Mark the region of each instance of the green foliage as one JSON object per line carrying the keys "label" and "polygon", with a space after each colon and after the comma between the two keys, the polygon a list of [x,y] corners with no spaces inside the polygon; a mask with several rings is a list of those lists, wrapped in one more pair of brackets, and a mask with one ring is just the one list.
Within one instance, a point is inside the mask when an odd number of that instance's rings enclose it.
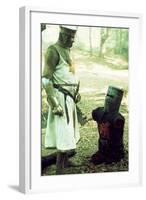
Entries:
{"label": "green foliage", "polygon": [[[77,174],[92,173],[109,172],[128,171],[128,138],[128,103],[128,70],[120,70],[116,67],[111,69],[110,65],[105,65],[105,60],[103,64],[99,63],[97,57],[89,55],[91,54],[82,50],[74,49],[73,55],[75,63],[77,67],[76,73],[79,78],[81,84],[80,85],[81,102],[78,103],[78,105],[81,110],[90,120],[83,126],[80,125],[80,130],[81,138],[78,144],[76,149],[77,153],[71,160],[82,165],[79,167],[71,167],[65,170],[65,174]],[[97,151],[98,145],[98,135],[97,126],[96,122],[92,120],[91,114],[92,110],[99,106],[103,106],[107,89],[109,85],[111,85],[124,88],[124,95],[120,109],[120,113],[121,112],[125,118],[124,136],[125,156],[121,161],[122,162],[108,164],[108,165],[103,164],[97,165],[93,165],[90,161],[91,156]],[[52,153],[56,152],[56,149],[48,149],[44,148],[45,126],[42,126],[42,157]],[[56,168],[55,164],[50,166],[43,170],[43,175],[56,175]],[[45,100],[46,98],[44,93],[42,91],[42,114],[47,117],[46,113],[48,106]],[[117,62],[117,56],[112,56],[110,61],[108,56],[104,58],[112,63],[115,61]],[[115,66],[119,65],[116,62]],[[123,59],[121,62],[123,63]]]}
{"label": "green foliage", "polygon": [[[128,67],[129,42],[129,29],[124,28],[100,27],[85,27],[79,26],[75,40],[73,47],[73,48],[78,49],[82,51],[82,53],[89,53],[89,56],[94,57],[96,57],[110,66],[115,68],[116,67],[120,69],[127,69]],[[45,52],[48,46],[57,41],[58,37],[59,26],[51,25],[47,25],[45,30],[45,24],[42,24],[41,29],[42,27],[42,48],[44,52]],[[109,62],[109,59],[114,61],[115,62]],[[120,60],[120,63],[115,61]],[[42,59],[45,59],[44,58],[42,54]],[[117,63],[116,65],[114,64]]]}
{"label": "green foliage", "polygon": [[[103,54],[105,55],[109,55],[110,54],[114,56],[114,55],[118,55],[122,57],[124,57],[122,58],[128,60],[128,29],[116,28],[103,28],[108,30],[108,34],[106,36],[106,40],[103,45],[104,45],[104,50]],[[101,41],[105,38],[105,34],[101,33]]]}
{"label": "green foliage", "polygon": [[[91,57],[92,56],[96,56],[101,59],[106,63],[108,63],[108,58],[112,58],[116,59],[117,58],[123,60],[123,62],[128,61],[128,51],[129,45],[128,47],[129,41],[129,30],[125,28],[109,28],[103,27],[105,28],[95,27],[83,27],[85,28],[79,27],[79,31],[74,46],[84,52],[89,52]],[[127,65],[122,68],[126,68],[129,66]],[[120,64],[119,66],[120,70],[122,67]]]}

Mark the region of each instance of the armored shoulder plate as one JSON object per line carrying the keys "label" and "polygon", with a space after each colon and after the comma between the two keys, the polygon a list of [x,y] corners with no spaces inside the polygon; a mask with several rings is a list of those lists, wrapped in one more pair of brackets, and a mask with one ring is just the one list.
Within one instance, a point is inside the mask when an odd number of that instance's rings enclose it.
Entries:
{"label": "armored shoulder plate", "polygon": [[102,119],[105,112],[104,111],[104,107],[99,107],[95,109],[92,111],[92,116],[93,120],[97,122],[101,121],[101,119]]}
{"label": "armored shoulder plate", "polygon": [[125,121],[124,116],[119,113],[112,113],[106,112],[104,111],[104,107],[100,107],[96,108],[96,109],[92,111],[92,116],[93,120],[97,122],[97,123],[103,121],[108,121],[113,124],[116,126],[114,127],[118,127],[116,128],[123,126]]}

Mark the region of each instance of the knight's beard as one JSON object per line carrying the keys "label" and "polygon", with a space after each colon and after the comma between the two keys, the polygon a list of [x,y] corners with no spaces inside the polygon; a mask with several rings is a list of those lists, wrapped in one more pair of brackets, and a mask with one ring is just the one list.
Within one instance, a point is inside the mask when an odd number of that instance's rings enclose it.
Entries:
{"label": "knight's beard", "polygon": [[64,41],[64,46],[68,48],[71,48],[73,44],[74,43],[70,41],[66,41],[65,43]]}

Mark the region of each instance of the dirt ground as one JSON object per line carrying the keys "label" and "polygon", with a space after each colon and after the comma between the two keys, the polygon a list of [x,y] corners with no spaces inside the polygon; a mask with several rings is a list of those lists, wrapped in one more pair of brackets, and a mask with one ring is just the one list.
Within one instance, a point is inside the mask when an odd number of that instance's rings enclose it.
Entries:
{"label": "dirt ground", "polygon": [[[124,137],[125,157],[120,162],[104,165],[106,164],[95,165],[90,162],[90,158],[92,154],[96,152],[98,148],[97,141],[98,143],[98,137],[97,126],[96,121],[90,120],[83,126],[80,125],[80,129],[81,139],[77,145],[76,154],[70,159],[76,163],[82,164],[80,167],[71,167],[65,170],[65,174],[77,174],[94,173],[107,172],[128,171],[128,69],[122,69],[122,64],[116,68],[112,68],[104,64],[98,64],[98,58],[90,57],[88,53],[84,53],[78,50],[76,50],[73,55],[75,62],[76,70],[76,74],[80,82],[80,87],[81,101],[78,105],[81,110],[86,115],[88,119],[91,119],[91,114],[92,110],[99,106],[103,106],[106,93],[109,85],[118,87],[123,88],[125,92],[122,101],[120,109],[121,114],[125,117]],[[42,128],[42,156],[48,155],[56,151],[55,149],[45,149],[43,143],[44,143],[45,129],[46,128]],[[42,175],[55,175],[56,166],[54,164],[45,168]]]}

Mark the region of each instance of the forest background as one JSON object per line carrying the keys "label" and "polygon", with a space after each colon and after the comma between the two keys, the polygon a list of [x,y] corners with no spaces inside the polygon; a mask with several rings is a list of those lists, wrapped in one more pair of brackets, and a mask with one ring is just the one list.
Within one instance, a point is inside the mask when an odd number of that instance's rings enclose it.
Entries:
{"label": "forest background", "polygon": [[[80,125],[80,129],[81,139],[77,147],[77,154],[71,159],[76,162],[82,163],[81,167],[75,168],[69,168],[66,173],[70,174],[85,173],[105,172],[128,171],[128,70],[128,55],[129,43],[128,36],[129,30],[124,28],[100,27],[87,27],[79,26],[75,40],[71,52],[72,57],[75,67],[77,76],[80,81],[80,88],[81,100],[78,106],[85,115],[87,116],[88,122],[83,125]],[[93,109],[104,105],[104,101],[107,90],[109,85],[115,86],[124,89],[124,97],[123,97],[120,109],[121,114],[125,117],[124,139],[125,153],[125,158],[121,162],[109,164],[108,165],[102,164],[95,166],[89,162],[91,155],[97,151],[98,147],[97,143],[98,141],[98,134],[96,122],[92,120],[91,114]],[[44,55],[48,46],[52,44],[57,41],[58,37],[59,29],[59,25],[47,25],[45,30],[42,31],[42,69],[43,71],[44,59]],[[56,150],[44,149],[44,142],[47,114],[49,106],[46,100],[46,95],[43,89],[42,91],[42,153],[42,157],[49,155],[57,151]],[[49,166],[43,170],[43,175],[51,175],[55,174],[55,164]]]}

